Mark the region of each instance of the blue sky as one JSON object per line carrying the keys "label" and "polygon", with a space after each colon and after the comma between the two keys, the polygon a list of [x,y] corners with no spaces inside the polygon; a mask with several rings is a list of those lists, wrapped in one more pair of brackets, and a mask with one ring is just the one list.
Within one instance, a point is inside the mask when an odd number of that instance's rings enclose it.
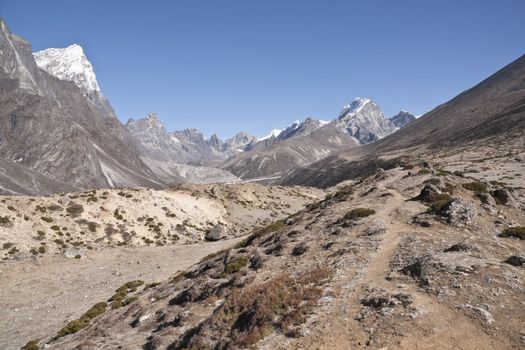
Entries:
{"label": "blue sky", "polygon": [[208,136],[215,132],[223,138],[242,130],[261,137],[272,129],[285,126],[294,120],[311,116],[329,120],[337,116],[342,106],[357,96],[367,97],[377,102],[388,117],[403,108],[415,114],[422,114],[470,87],[525,53],[525,0],[392,1],[388,0],[338,1],[280,0],[274,1],[220,0],[142,1],[0,0],[0,13],[12,31],[30,40],[35,51],[51,47],[64,47],[73,43],[81,44],[95,69],[100,86],[124,123],[130,117],[139,118],[152,111],[158,114],[169,130],[193,127],[200,129]]}

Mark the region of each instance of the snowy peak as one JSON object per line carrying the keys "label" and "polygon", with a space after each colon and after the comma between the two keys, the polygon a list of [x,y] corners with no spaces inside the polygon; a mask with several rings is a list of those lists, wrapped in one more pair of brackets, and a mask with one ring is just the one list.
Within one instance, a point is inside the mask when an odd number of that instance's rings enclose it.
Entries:
{"label": "snowy peak", "polygon": [[74,82],[80,89],[86,95],[96,92],[100,94],[100,89],[92,66],[85,55],[81,46],[74,44],[64,48],[52,48],[33,53],[33,55],[38,66],[46,71],[50,74],[60,79]]}
{"label": "snowy peak", "polygon": [[344,106],[338,118],[333,122],[341,131],[345,130],[351,136],[355,138],[362,144],[373,142],[388,135],[396,130],[395,125],[389,120],[384,117],[383,113],[377,104],[370,100],[365,98],[357,97],[351,104]]}
{"label": "snowy peak", "polygon": [[368,104],[373,102],[372,101],[366,98],[358,97],[352,101],[352,103],[343,107],[340,113],[339,118],[340,119],[349,114],[353,113],[357,113]]}

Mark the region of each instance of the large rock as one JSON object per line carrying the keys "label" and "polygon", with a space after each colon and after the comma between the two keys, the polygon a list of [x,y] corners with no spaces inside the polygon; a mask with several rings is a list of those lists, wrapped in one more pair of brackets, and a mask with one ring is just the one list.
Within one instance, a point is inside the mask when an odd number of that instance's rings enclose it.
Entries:
{"label": "large rock", "polygon": [[438,195],[442,193],[435,185],[431,184],[426,184],[417,197],[417,199],[423,202],[430,202],[434,201],[437,196]]}
{"label": "large rock", "polygon": [[481,203],[487,205],[491,206],[495,206],[496,204],[496,202],[494,198],[488,193],[478,193],[476,196],[480,199]]}
{"label": "large rock", "polygon": [[465,200],[461,198],[455,198],[449,202],[440,210],[438,214],[450,224],[456,226],[464,226],[469,224],[477,214],[477,210],[475,206],[472,202]]}
{"label": "large rock", "polygon": [[516,202],[510,191],[506,189],[498,189],[494,191],[493,190],[492,194],[498,203],[508,205],[512,207],[516,207]]}
{"label": "large rock", "polygon": [[217,224],[212,228],[208,231],[206,232],[205,239],[208,241],[217,241],[224,238],[228,235],[227,229],[222,225],[221,224]]}

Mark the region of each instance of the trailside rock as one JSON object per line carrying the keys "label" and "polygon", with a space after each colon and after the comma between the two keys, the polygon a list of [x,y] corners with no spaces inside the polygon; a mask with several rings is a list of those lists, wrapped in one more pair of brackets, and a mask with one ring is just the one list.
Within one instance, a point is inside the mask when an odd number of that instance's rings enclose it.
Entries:
{"label": "trailside rock", "polygon": [[222,225],[221,224],[217,224],[212,228],[208,231],[206,232],[205,239],[208,241],[217,241],[224,238],[228,235],[227,229]]}
{"label": "trailside rock", "polygon": [[461,198],[455,198],[449,202],[439,211],[438,215],[442,218],[449,224],[456,226],[461,226],[468,225],[473,219],[477,214],[477,210],[474,204],[469,201],[465,200]]}

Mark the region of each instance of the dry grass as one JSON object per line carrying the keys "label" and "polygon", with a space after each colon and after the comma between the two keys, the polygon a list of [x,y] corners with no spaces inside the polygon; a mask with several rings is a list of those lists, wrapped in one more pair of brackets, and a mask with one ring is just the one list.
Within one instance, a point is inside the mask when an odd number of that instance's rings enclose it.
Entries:
{"label": "dry grass", "polygon": [[[267,282],[235,291],[227,298],[223,306],[207,321],[207,325],[225,336],[221,341],[227,341],[229,346],[233,348],[242,348],[251,346],[273,331],[277,331],[293,337],[297,331],[297,327],[304,323],[323,294],[323,285],[331,278],[333,271],[329,268],[317,268],[294,276],[286,273],[278,276]],[[169,347],[170,349],[199,348],[207,348],[211,345],[203,331],[206,327],[200,327],[189,331],[188,336],[184,338],[182,342]]]}

